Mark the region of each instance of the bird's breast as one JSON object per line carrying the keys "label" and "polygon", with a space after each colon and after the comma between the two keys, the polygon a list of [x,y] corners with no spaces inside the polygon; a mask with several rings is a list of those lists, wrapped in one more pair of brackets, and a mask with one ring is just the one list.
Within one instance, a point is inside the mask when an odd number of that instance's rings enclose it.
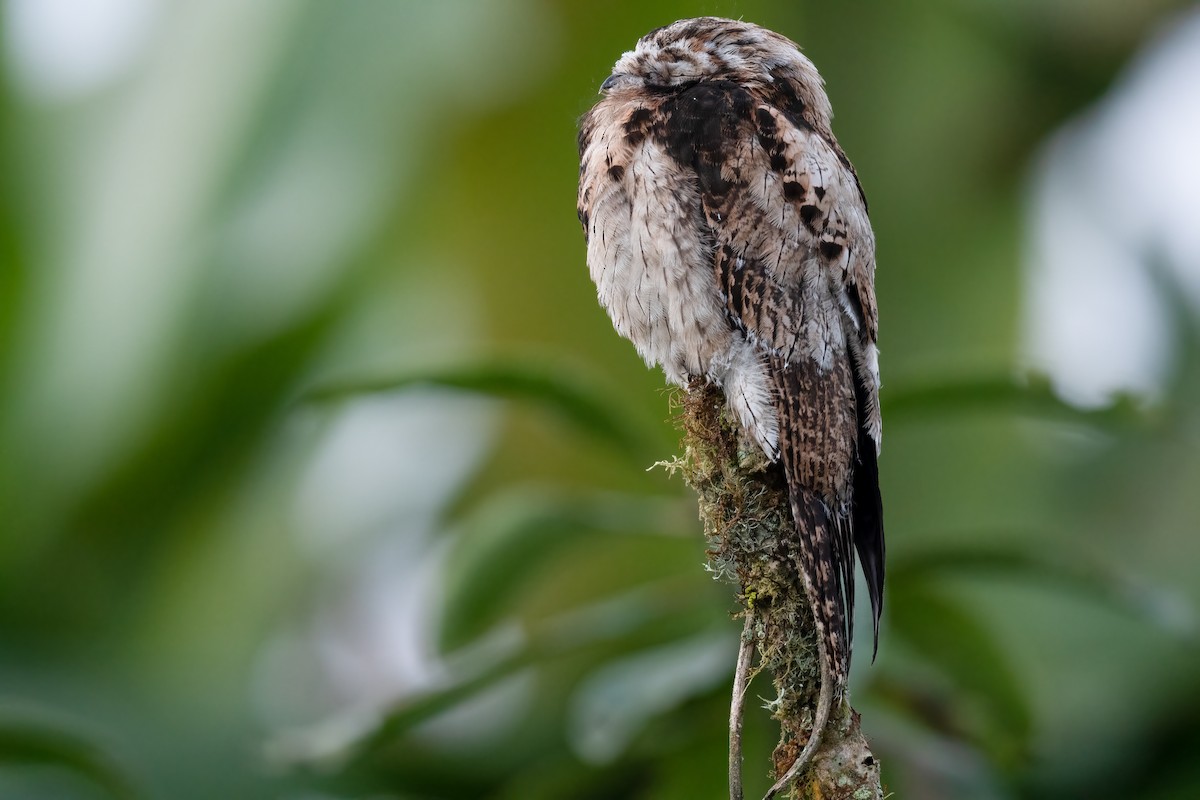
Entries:
{"label": "bird's breast", "polygon": [[670,381],[684,386],[691,377],[708,376],[731,358],[729,351],[735,344],[734,333],[726,319],[713,267],[713,252],[694,179],[650,137],[630,149],[626,157],[608,164],[613,148],[606,146],[612,135],[599,134],[592,146],[608,151],[591,154],[601,165],[600,178],[584,189],[589,191],[588,234],[588,265],[601,302],[620,334],[631,340],[646,363],[661,366]]}

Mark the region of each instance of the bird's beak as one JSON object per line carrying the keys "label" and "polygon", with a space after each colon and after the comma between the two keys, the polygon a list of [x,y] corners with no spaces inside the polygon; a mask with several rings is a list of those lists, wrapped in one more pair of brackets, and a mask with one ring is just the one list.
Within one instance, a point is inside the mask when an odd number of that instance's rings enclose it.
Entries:
{"label": "bird's beak", "polygon": [[629,83],[633,81],[634,77],[628,74],[619,72],[611,75],[606,78],[601,85],[600,92],[607,92],[623,84]]}

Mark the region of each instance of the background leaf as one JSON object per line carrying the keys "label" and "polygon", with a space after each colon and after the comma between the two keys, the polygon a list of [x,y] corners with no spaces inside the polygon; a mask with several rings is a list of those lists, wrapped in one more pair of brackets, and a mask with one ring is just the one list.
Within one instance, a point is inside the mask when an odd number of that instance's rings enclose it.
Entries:
{"label": "background leaf", "polygon": [[30,765],[59,767],[83,777],[104,790],[107,796],[121,800],[135,800],[143,795],[136,791],[132,782],[105,753],[88,741],[55,728],[11,718],[0,720],[0,765]]}
{"label": "background leaf", "polygon": [[597,442],[609,446],[634,459],[650,457],[647,448],[648,432],[631,424],[630,415],[611,405],[611,394],[562,363],[550,368],[544,361],[537,362],[492,358],[478,363],[414,371],[405,374],[366,380],[347,380],[312,389],[307,396],[310,400],[321,402],[335,401],[373,393],[397,391],[417,386],[438,386],[527,402],[552,412],[581,432],[594,437]]}

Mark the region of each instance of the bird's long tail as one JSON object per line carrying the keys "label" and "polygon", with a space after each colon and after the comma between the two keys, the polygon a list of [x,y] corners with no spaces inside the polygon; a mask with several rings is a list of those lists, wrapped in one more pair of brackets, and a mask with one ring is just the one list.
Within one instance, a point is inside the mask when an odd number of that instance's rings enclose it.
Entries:
{"label": "bird's long tail", "polygon": [[800,575],[814,618],[820,673],[820,689],[811,733],[801,752],[786,772],[770,789],[763,800],[769,800],[785,789],[808,768],[821,744],[822,736],[831,716],[835,701],[841,697],[846,675],[848,641],[845,626],[845,601],[842,576],[834,573],[834,565],[838,563],[833,553],[845,543],[840,540],[848,535],[848,523],[832,518],[824,502],[813,493],[793,484],[790,492],[793,515],[797,525]]}

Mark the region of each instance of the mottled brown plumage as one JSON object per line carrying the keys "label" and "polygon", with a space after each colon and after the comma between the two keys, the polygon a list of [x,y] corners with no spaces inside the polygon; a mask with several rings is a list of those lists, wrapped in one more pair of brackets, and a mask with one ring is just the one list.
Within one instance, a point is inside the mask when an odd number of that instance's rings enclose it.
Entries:
{"label": "mottled brown plumage", "polygon": [[[600,298],[619,333],[631,340],[648,364],[660,365],[671,382],[684,387],[697,376],[720,385],[740,423],[770,458],[782,461],[796,523],[799,565],[819,633],[826,695],[840,696],[849,666],[855,549],[861,557],[870,592],[877,640],[882,598],[884,545],[876,463],[881,431],[878,403],[877,318],[873,285],[875,248],[865,199],[855,172],[831,133],[831,109],[818,72],[790,40],[752,24],[715,18],[681,21],[649,33],[621,58],[602,88],[605,97],[581,120],[579,214],[588,242],[588,264]],[[820,719],[806,751],[810,756],[824,719]]]}

